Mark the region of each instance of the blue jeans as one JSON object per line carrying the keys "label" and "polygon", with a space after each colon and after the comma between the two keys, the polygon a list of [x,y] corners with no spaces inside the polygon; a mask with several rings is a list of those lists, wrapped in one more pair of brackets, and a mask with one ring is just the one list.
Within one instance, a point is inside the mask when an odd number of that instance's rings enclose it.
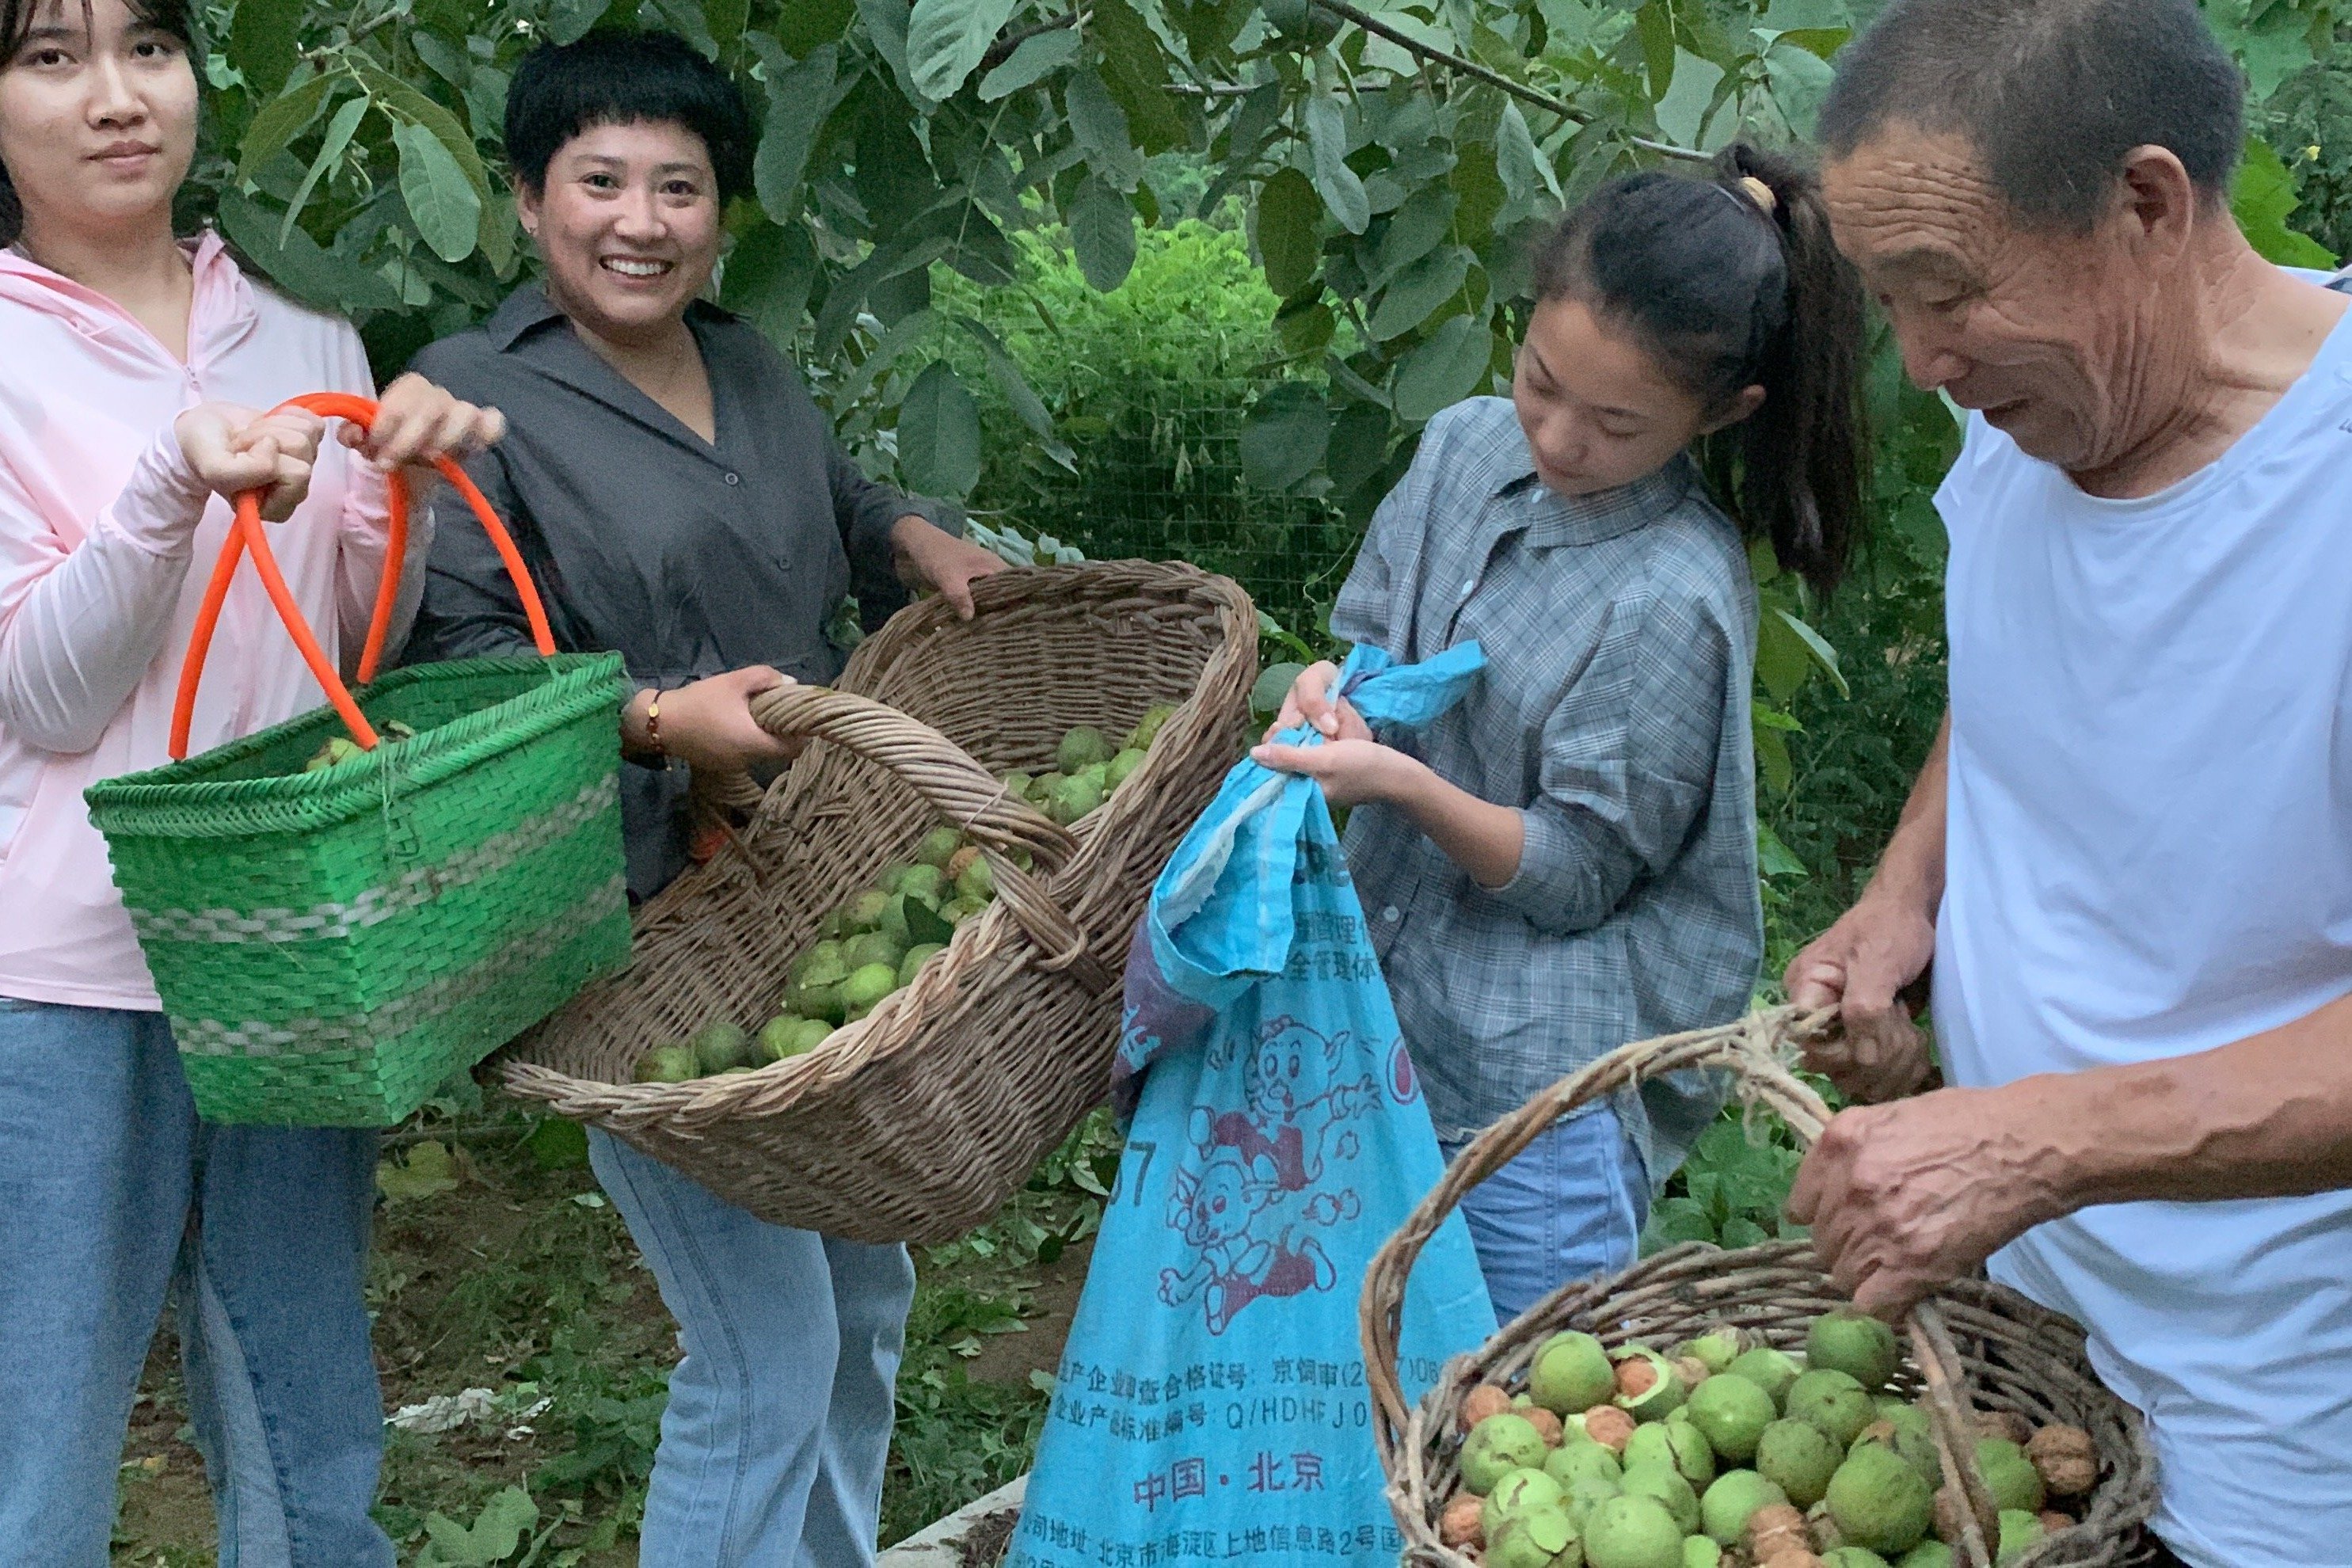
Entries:
{"label": "blue jeans", "polygon": [[762,1221],[662,1163],[592,1127],[589,1150],[596,1176],[625,1218],[679,1328],[683,1356],[673,1373],[641,1531],[640,1561],[667,1568],[854,1568],[875,1561],[883,1478],[915,1273],[904,1247],[856,1244]]}
{"label": "blue jeans", "polygon": [[128,1416],[168,1288],[178,1297],[190,1411],[213,1487],[223,1568],[392,1568],[394,1550],[369,1515],[382,1456],[383,1410],[362,1294],[373,1190],[376,1135],[365,1131],[217,1126],[198,1121],[166,1021],[160,1015],[0,1000],[0,1568],[105,1568]]}
{"label": "blue jeans", "polygon": [[[1465,1194],[1461,1205],[1500,1325],[1508,1323],[1551,1291],[1571,1281],[1615,1272],[1634,1262],[1651,1192],[1641,1158],[1611,1108],[1601,1104],[1555,1124],[1513,1161]],[[1449,1164],[1466,1144],[1444,1142],[1441,1148]]]}

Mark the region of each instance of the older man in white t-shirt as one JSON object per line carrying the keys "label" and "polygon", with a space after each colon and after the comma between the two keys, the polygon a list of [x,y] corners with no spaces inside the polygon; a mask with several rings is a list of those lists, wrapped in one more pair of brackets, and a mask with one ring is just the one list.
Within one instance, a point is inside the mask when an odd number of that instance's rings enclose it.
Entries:
{"label": "older man in white t-shirt", "polygon": [[[1794,1001],[1841,1005],[1846,1037],[1817,1063],[1864,1105],[1839,1116],[1803,1168],[1790,1207],[1864,1305],[1893,1311],[1990,1258],[1992,1276],[2082,1321],[2101,1375],[2148,1417],[2161,1468],[2158,1533],[2193,1568],[2352,1563],[2352,325],[2345,295],[2262,261],[2231,222],[2225,192],[2243,131],[2238,76],[2189,0],[1897,0],[1846,53],[1820,122],[1836,237],[1886,308],[1913,379],[1970,410],[1966,445],[1937,500],[1948,529],[1951,705],[1946,727],[1866,893],[1789,969]],[[1930,973],[1947,1088],[1915,1096],[1933,1069],[1897,994]]]}

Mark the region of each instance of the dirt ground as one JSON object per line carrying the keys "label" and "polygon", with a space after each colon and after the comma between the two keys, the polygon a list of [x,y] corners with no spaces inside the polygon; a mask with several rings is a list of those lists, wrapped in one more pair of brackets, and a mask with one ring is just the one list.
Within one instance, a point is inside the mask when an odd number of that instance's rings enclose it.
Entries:
{"label": "dirt ground", "polygon": [[[571,1510],[537,1562],[569,1568],[622,1568],[636,1563],[633,1525],[666,1372],[675,1358],[674,1325],[619,1221],[583,1167],[545,1169],[520,1150],[511,1131],[454,1142],[453,1189],[389,1199],[379,1212],[369,1296],[387,1412],[473,1386],[508,1391],[528,1382],[557,1401],[551,1413],[433,1434],[390,1432],[379,1514],[410,1559],[432,1511],[464,1522],[499,1488],[527,1485],[547,1521]],[[984,1396],[1036,1400],[1030,1374],[1055,1368],[1084,1280],[1090,1239],[1017,1269],[961,1247],[917,1259],[929,1300],[1009,1301],[1012,1311],[976,1338],[955,1329],[956,1350],[910,1343],[908,1369],[939,1385],[943,1361]],[[150,1356],[126,1445],[113,1563],[120,1568],[212,1568],[214,1521],[202,1462],[186,1425],[175,1334],[167,1314]],[[588,1475],[569,1489],[548,1479],[567,1467]],[[941,1321],[941,1309],[918,1301],[916,1323]]]}

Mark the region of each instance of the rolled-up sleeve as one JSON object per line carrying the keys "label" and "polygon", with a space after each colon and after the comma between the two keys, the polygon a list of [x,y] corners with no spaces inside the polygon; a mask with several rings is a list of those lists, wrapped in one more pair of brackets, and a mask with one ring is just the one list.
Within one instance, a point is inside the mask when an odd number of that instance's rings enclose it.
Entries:
{"label": "rolled-up sleeve", "polygon": [[1643,878],[1664,870],[1695,833],[1713,795],[1726,688],[1736,661],[1730,637],[1696,595],[1671,595],[1615,607],[1626,624],[1604,639],[1609,678],[1577,681],[1544,726],[1538,796],[1521,810],[1524,834],[1520,863],[1512,881],[1487,894],[1549,935],[1566,935],[1601,924]]}

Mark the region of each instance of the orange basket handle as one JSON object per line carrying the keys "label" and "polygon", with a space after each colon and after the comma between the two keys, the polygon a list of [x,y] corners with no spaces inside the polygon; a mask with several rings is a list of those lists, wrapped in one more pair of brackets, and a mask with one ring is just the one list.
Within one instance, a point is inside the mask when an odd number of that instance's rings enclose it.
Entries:
{"label": "orange basket handle", "polygon": [[[291,595],[267,540],[257,490],[236,497],[234,521],[202,600],[178,686],[169,740],[169,755],[174,762],[185,758],[195,696],[228,589],[241,557],[249,552],[266,591],[305,662],[360,748],[373,751],[380,740],[322,648]],[[403,575],[406,552],[409,496],[405,476],[397,470],[387,476],[388,547],[357,673],[362,686],[375,679]],[[454,459],[436,458],[434,466],[471,508],[488,535],[519,594],[537,649],[544,657],[557,652],[544,609],[521,555],[486,497]],[[348,394],[314,394],[293,398],[279,405],[370,426],[379,410],[376,402]]]}

